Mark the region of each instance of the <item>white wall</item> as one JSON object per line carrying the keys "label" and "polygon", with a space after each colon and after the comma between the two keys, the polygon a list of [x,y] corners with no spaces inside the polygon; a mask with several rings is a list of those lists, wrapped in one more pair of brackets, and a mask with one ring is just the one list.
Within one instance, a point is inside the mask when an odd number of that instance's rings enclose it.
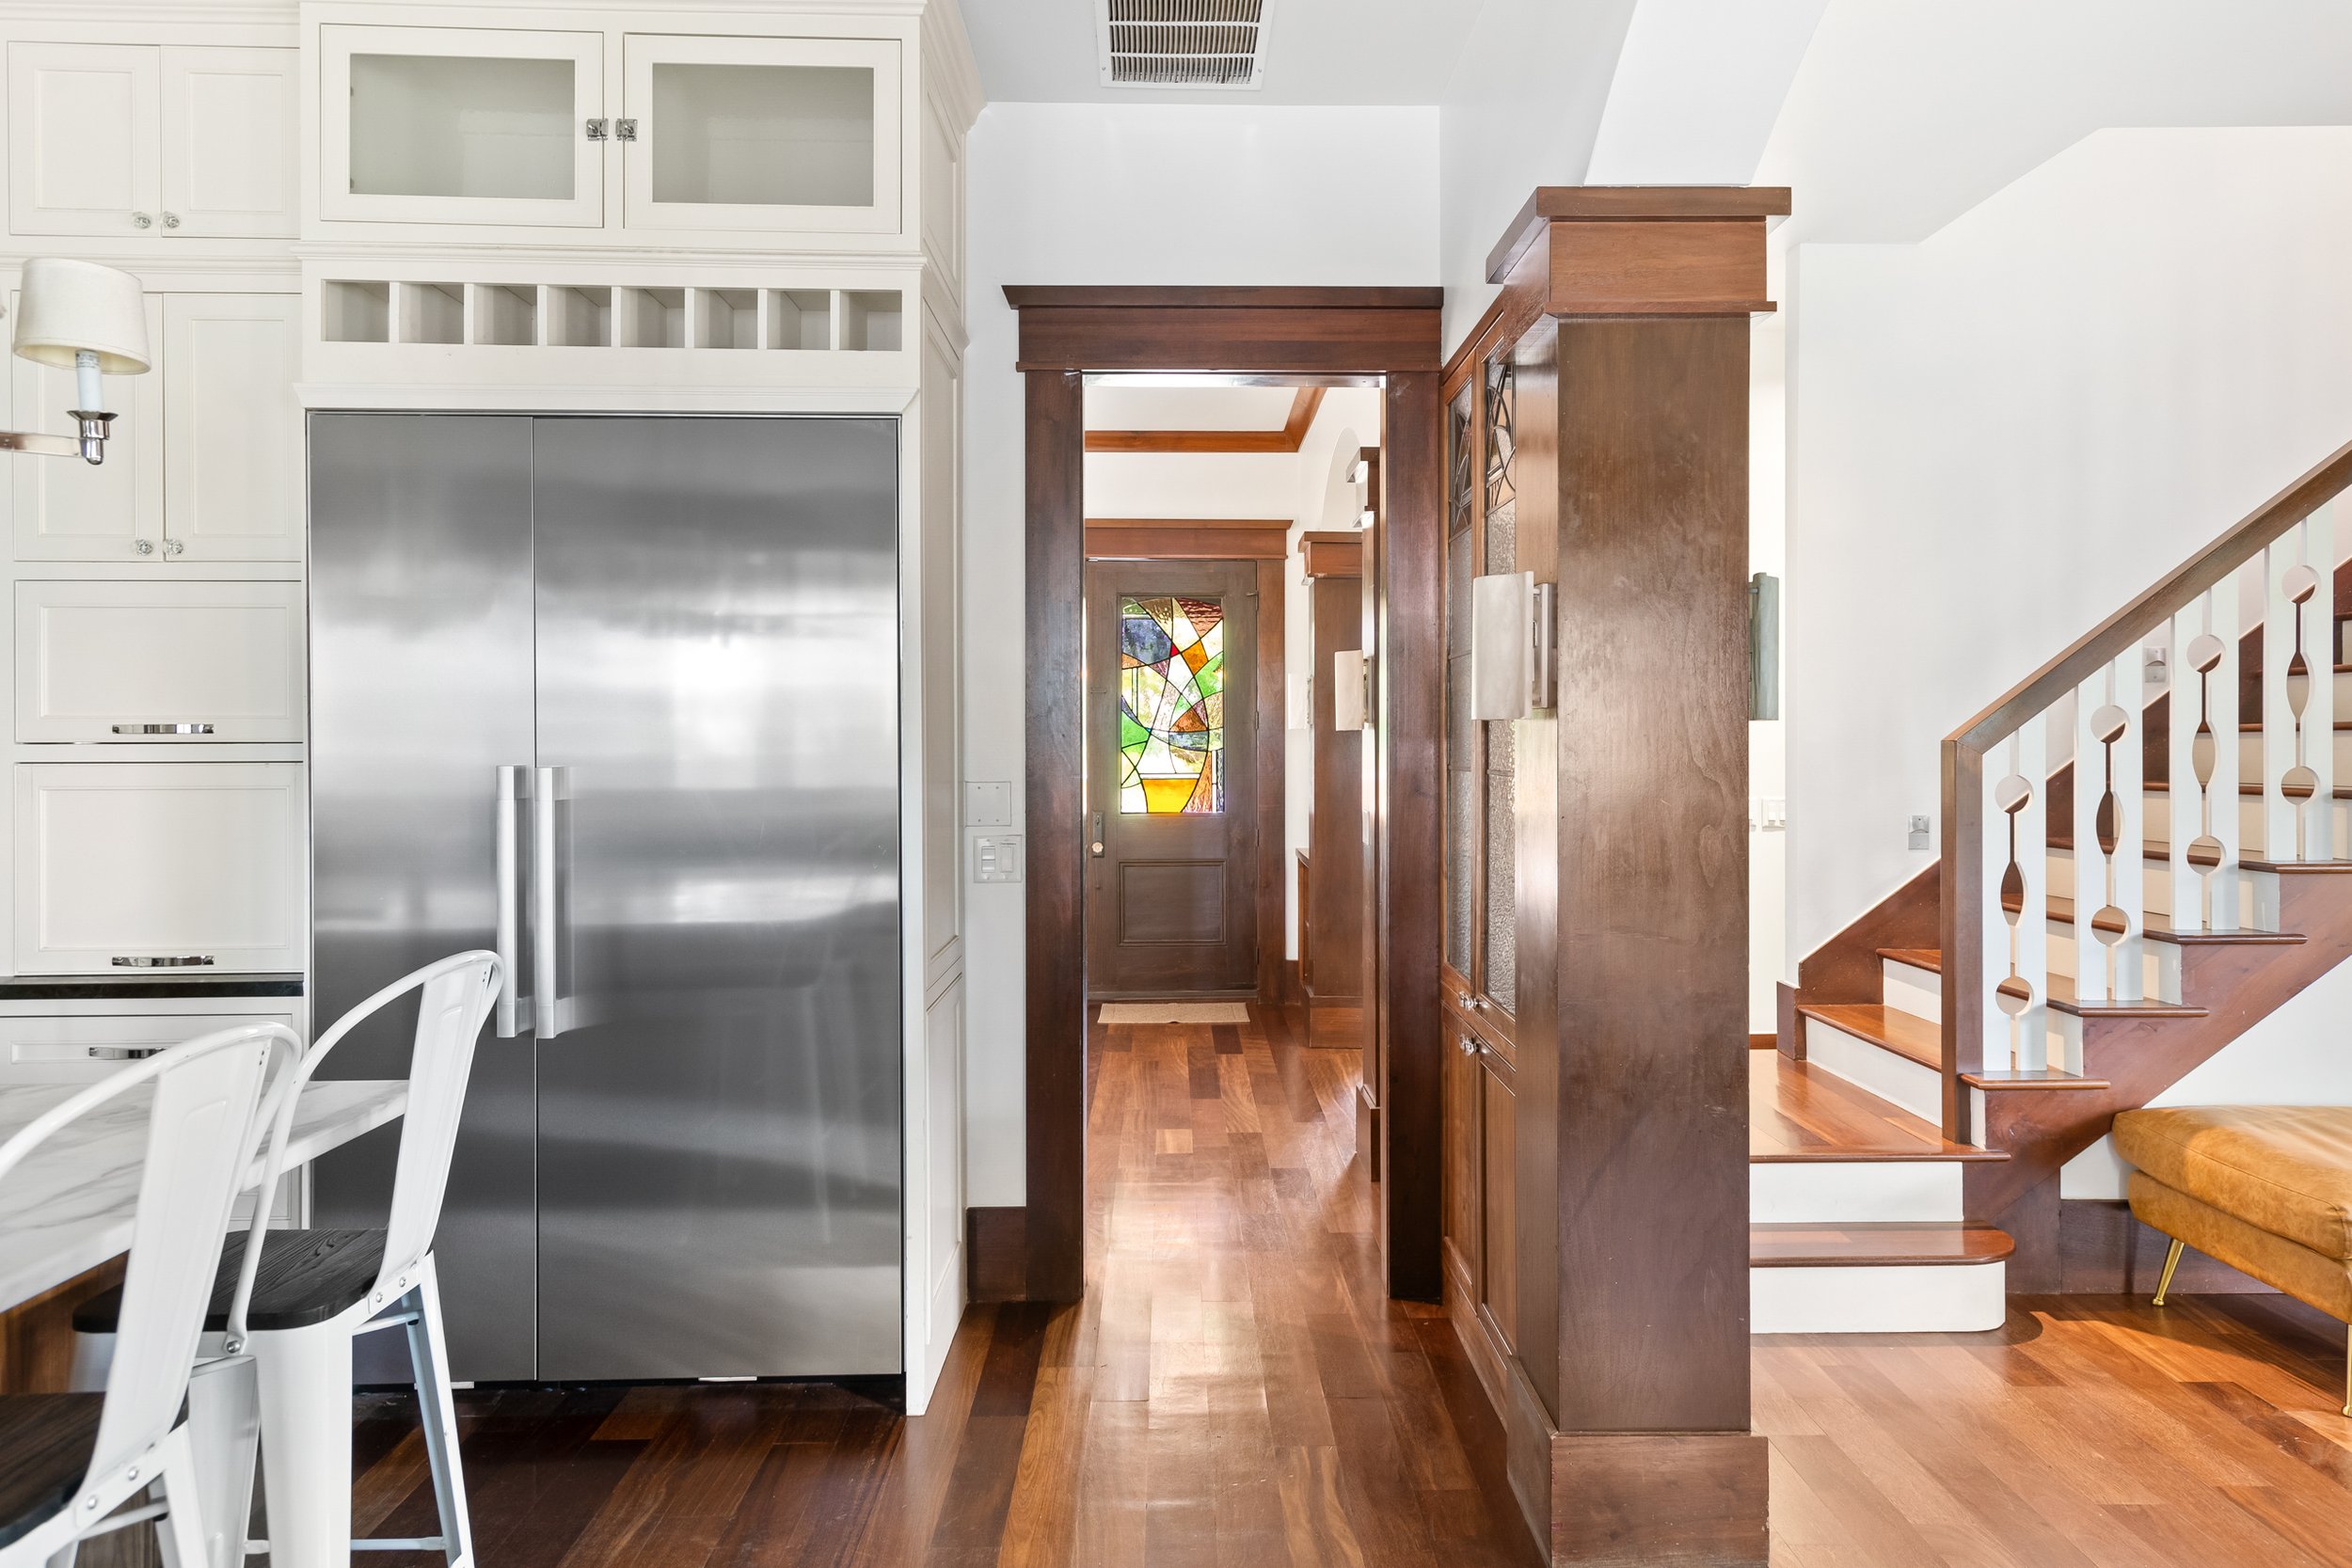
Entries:
{"label": "white wall", "polygon": [[[1005,284],[1292,284],[1428,285],[1438,279],[1436,109],[996,103],[984,110],[969,142],[969,325],[964,562],[966,764],[971,779],[1012,781],[1017,812],[1023,776],[1023,390],[1015,366],[1016,323],[1000,292]],[[1018,1205],[1025,1196],[1022,886],[968,886],[967,1201],[977,1206]]]}
{"label": "white wall", "polygon": [[1918,245],[1802,245],[1791,258],[1789,377],[1792,420],[1788,610],[1790,959],[1810,950],[1929,860],[1905,848],[1905,817],[1938,809],[1940,738],[2352,434],[2352,130],[2102,131]]}

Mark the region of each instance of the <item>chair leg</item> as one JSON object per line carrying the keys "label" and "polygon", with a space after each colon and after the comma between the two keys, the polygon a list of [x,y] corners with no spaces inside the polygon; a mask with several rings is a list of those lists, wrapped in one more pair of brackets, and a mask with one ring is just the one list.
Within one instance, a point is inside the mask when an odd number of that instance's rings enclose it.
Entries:
{"label": "chair leg", "polygon": [[446,1558],[451,1568],[471,1568],[472,1555],[469,1521],[453,1390],[450,1384],[435,1261],[428,1254],[421,1266],[418,1284],[406,1298],[417,1316],[406,1330]]}
{"label": "chair leg", "polygon": [[273,1568],[350,1568],[353,1417],[353,1348],[348,1323],[340,1320],[314,1327],[255,1333],[250,1346],[260,1368],[262,1454],[269,1556]]}
{"label": "chair leg", "polygon": [[[187,1428],[183,1425],[169,1434],[160,1449],[159,1487],[167,1512],[155,1523],[164,1568],[228,1568],[227,1564],[213,1561],[208,1557],[199,1479]],[[236,1559],[242,1559],[242,1530],[238,1534]]]}
{"label": "chair leg", "polygon": [[2170,1243],[2167,1258],[2152,1305],[2160,1307],[2166,1304],[2166,1297],[2185,1243],[2175,1238]]}

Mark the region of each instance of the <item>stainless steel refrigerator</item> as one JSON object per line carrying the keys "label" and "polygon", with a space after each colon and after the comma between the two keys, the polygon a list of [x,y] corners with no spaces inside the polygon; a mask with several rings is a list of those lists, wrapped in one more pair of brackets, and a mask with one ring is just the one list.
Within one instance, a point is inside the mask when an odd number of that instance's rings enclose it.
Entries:
{"label": "stainless steel refrigerator", "polygon": [[[479,1047],[437,1246],[455,1377],[482,1382],[891,1373],[900,1370],[900,1022],[896,420],[880,419],[317,413],[310,420],[310,622],[315,1016],[321,1027],[373,990],[435,956],[493,946],[509,960],[510,990]],[[392,1136],[380,1132],[319,1164],[313,1224],[379,1224],[389,1196]],[[396,1017],[340,1047],[328,1076],[396,1075],[410,1022]]]}

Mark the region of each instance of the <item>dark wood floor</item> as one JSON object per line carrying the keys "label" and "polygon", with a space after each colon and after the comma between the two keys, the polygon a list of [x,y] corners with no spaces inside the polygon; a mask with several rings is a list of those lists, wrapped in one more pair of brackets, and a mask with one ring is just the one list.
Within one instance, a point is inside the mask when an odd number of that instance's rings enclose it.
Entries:
{"label": "dark wood floor", "polygon": [[[1367,1192],[1352,1150],[1353,1053],[1300,1050],[1276,1025],[1096,1029],[1089,1296],[1082,1307],[980,1307],[968,1316],[930,1413],[909,1420],[858,1389],[770,1385],[485,1391],[463,1395],[465,1454],[484,1568],[747,1568],[751,1565],[1213,1565],[1229,1568],[1534,1563],[1502,1481],[1499,1433],[1445,1319],[1378,1296]],[[2183,1298],[2163,1311],[2114,1297],[2021,1302],[1999,1335],[1759,1338],[1755,1354],[1756,1427],[1772,1437],[1772,1561],[1783,1568],[2352,1567],[2352,1423],[2341,1416],[2342,1334],[2325,1319],[2268,1296]],[[367,1396],[359,1429],[358,1525],[364,1533],[423,1534],[431,1528],[429,1484],[405,1398]],[[382,1568],[439,1560],[384,1553]]]}

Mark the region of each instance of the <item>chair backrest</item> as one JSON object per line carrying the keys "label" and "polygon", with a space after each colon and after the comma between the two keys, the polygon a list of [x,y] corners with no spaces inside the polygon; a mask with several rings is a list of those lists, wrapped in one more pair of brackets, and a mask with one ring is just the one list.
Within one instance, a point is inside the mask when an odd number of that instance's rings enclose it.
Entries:
{"label": "chair backrest", "polygon": [[256,1024],[224,1030],[175,1046],[84,1089],[33,1121],[0,1148],[0,1181],[32,1151],[61,1129],[146,1083],[154,1087],[119,1327],[90,1470],[99,1475],[132,1463],[169,1433],[184,1398],[235,1197],[257,1152],[265,1079],[274,1053],[291,1069],[299,1039],[281,1024]]}
{"label": "chair backrest", "polygon": [[[433,1244],[475,1045],[503,979],[500,958],[488,950],[471,950],[442,958],[389,985],[348,1010],[285,1075],[283,1093],[273,1092],[269,1156],[262,1192],[273,1192],[284,1166],[297,1099],[331,1050],[369,1017],[410,990],[421,990],[383,1262],[376,1280],[379,1286],[414,1270]],[[229,1314],[228,1338],[231,1351],[242,1349],[246,1338],[246,1314],[265,1240],[267,1214],[258,1212],[245,1247],[243,1265]]]}

